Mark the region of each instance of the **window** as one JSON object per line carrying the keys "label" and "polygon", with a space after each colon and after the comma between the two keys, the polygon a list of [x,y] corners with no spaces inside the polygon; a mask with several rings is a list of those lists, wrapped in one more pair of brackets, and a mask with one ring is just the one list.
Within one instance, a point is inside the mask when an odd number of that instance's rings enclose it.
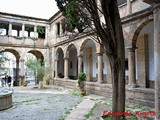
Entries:
{"label": "window", "polygon": [[60,23],[57,23],[57,35],[60,35]]}

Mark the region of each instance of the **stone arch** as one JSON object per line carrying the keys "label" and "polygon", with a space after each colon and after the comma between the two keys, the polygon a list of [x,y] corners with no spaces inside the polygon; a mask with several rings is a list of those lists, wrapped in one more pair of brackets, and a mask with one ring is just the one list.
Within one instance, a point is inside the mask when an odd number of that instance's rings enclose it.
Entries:
{"label": "stone arch", "polygon": [[142,22],[141,23],[137,28],[134,33],[132,40],[132,45],[135,49],[136,45],[136,43],[139,35],[142,29],[149,23],[153,21],[153,18],[149,19],[147,19],[146,21],[146,19]]}
{"label": "stone arch", "polygon": [[73,45],[76,49],[77,52],[77,47],[75,43],[70,43],[66,48],[65,54],[67,54],[67,53],[71,48]]}
{"label": "stone arch", "polygon": [[[149,44],[149,41],[152,41],[151,34],[153,34],[150,27],[147,27],[153,23],[153,18],[149,18],[151,19],[145,19],[140,23],[136,26],[138,27],[136,28],[132,38],[132,47],[137,49],[134,51],[136,62],[135,60],[136,68],[136,78],[138,86],[148,88],[152,86],[153,82],[150,81],[150,77],[149,77],[151,74],[150,70],[151,68],[154,69],[154,67],[151,67],[154,62],[152,62],[154,58],[154,53],[152,57],[150,57],[151,53],[152,53],[153,44]],[[152,59],[152,60],[149,59],[153,58]]]}
{"label": "stone arch", "polygon": [[65,56],[65,58],[68,59],[68,76],[71,80],[72,79],[76,80],[78,77],[78,60],[77,55],[78,51],[77,53],[77,48],[75,44],[74,43],[70,43],[67,47],[65,53],[66,51]]}
{"label": "stone arch", "polygon": [[26,53],[31,53],[32,54],[38,59],[44,60],[44,56],[41,51],[37,50],[30,50]]}
{"label": "stone arch", "polygon": [[20,58],[20,54],[17,50],[9,48],[5,48],[4,52],[9,52],[13,54],[16,58],[16,60],[19,60]]}
{"label": "stone arch", "polygon": [[93,40],[91,39],[87,39],[83,40],[83,41],[80,46],[79,51],[79,52],[83,50],[88,41],[90,41],[90,40],[94,42],[95,46],[97,47],[98,44]]}
{"label": "stone arch", "polygon": [[11,53],[15,56],[16,60],[16,68],[13,68],[13,76],[12,77],[14,78],[12,78],[14,82],[13,83],[16,87],[18,84],[19,68],[19,64],[20,60],[19,62],[21,55],[20,57],[20,52],[14,49],[10,48],[5,48],[3,52],[7,52]]}
{"label": "stone arch", "polygon": [[54,75],[60,78],[64,78],[64,51],[62,47],[60,45],[56,50],[56,62],[57,60],[56,64],[56,68],[55,68],[57,72],[55,73],[58,75]]}
{"label": "stone arch", "polygon": [[97,62],[97,53],[96,55],[98,44],[96,42],[91,39],[84,39],[81,44],[78,52],[80,53],[78,53],[81,57],[82,55],[82,67],[81,67],[83,72],[86,73],[86,80],[89,82],[96,82],[97,80],[98,71],[97,70],[98,63]]}
{"label": "stone arch", "polygon": [[55,51],[56,53],[56,58],[58,58],[58,53],[61,49],[64,55],[64,51],[62,47],[63,46],[58,46],[60,47],[57,47]]}

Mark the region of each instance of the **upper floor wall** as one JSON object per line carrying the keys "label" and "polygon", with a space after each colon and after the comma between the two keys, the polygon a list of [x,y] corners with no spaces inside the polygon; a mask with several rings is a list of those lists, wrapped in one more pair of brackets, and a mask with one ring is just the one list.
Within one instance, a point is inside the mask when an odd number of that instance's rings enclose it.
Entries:
{"label": "upper floor wall", "polygon": [[[0,13],[0,42],[1,44],[5,44],[9,43],[11,45],[26,46],[24,45],[31,46],[43,47],[47,45],[52,46],[60,42],[63,42],[73,37],[74,36],[72,35],[77,33],[72,33],[65,30],[65,19],[62,15],[60,11],[48,20],[24,16],[17,15],[4,13]],[[118,0],[119,10],[121,18],[132,14],[147,8],[151,6],[150,5],[145,3],[141,0]],[[98,7],[99,6],[101,6],[99,0],[97,0]],[[102,20],[104,23],[103,17],[102,15]]]}
{"label": "upper floor wall", "polygon": [[40,47],[44,47],[46,46],[48,41],[49,25],[49,20],[42,19],[30,17],[25,16],[21,16],[13,14],[4,13],[0,13],[0,44],[14,46],[23,46]]}
{"label": "upper floor wall", "polygon": [[146,3],[141,0],[119,0],[124,2],[121,2],[121,4],[119,4],[119,11],[121,18],[134,13],[138,12],[147,8],[151,6],[150,5]]}
{"label": "upper floor wall", "polygon": [[[50,19],[51,23],[50,40],[50,45],[53,45],[60,42],[63,42],[69,39],[74,35],[72,34],[77,34],[75,33],[71,33],[66,31],[65,28],[65,22],[64,18],[60,12],[59,12],[53,16],[54,17]],[[126,16],[130,15],[143,10],[149,7],[150,7],[150,5],[146,3],[145,3],[141,0],[118,0],[118,1],[120,16],[122,18]],[[104,16],[100,15],[101,17],[101,21],[104,22],[105,22],[103,17]],[[101,6],[101,3],[97,0],[98,7],[99,6]]]}

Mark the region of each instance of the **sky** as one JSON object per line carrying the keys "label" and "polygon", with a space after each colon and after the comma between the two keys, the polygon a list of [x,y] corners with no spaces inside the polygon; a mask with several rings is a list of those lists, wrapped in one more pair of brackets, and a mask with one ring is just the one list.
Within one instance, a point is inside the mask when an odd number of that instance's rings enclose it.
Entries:
{"label": "sky", "polygon": [[55,0],[0,0],[0,12],[4,12],[9,13],[21,15],[34,17],[46,19],[48,19],[54,15],[58,10],[57,6],[55,2]]}

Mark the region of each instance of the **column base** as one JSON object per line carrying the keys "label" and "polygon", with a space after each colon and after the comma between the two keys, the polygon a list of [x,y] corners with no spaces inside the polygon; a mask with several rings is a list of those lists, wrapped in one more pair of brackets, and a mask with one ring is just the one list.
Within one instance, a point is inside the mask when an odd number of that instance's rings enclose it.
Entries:
{"label": "column base", "polygon": [[57,76],[55,77],[53,78],[55,79],[60,78]]}
{"label": "column base", "polygon": [[98,81],[95,83],[101,84],[104,82],[102,81]]}
{"label": "column base", "polygon": [[64,79],[69,79],[69,77],[64,77]]}
{"label": "column base", "polygon": [[125,86],[129,88],[133,88],[140,87],[136,84],[129,84]]}

